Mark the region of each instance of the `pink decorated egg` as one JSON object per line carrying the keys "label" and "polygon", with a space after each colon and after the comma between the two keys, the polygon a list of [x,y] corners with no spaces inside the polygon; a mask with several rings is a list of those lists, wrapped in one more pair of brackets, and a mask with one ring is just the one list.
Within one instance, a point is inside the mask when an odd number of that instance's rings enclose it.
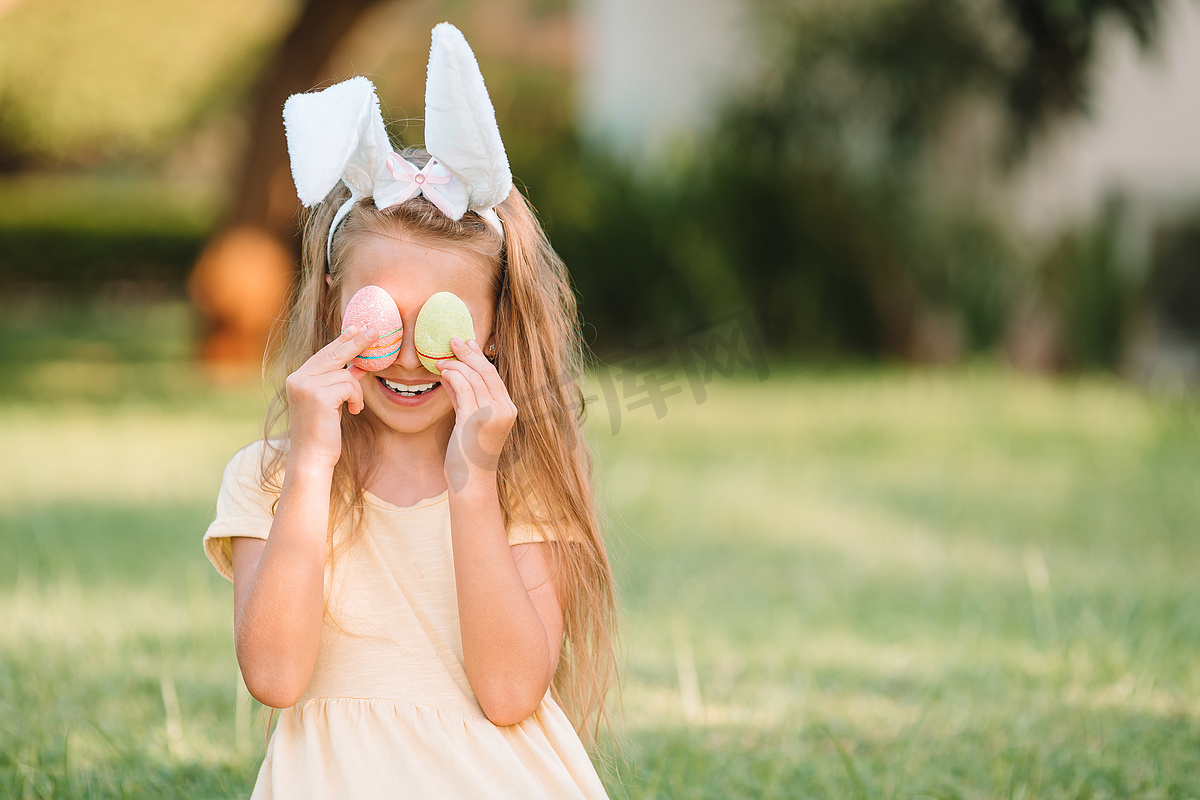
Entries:
{"label": "pink decorated egg", "polygon": [[354,325],[360,332],[372,326],[378,331],[378,338],[352,362],[357,366],[368,371],[380,371],[391,365],[397,358],[402,344],[403,328],[401,316],[393,299],[384,289],[375,285],[367,285],[356,292],[349,302],[343,316],[342,329]]}

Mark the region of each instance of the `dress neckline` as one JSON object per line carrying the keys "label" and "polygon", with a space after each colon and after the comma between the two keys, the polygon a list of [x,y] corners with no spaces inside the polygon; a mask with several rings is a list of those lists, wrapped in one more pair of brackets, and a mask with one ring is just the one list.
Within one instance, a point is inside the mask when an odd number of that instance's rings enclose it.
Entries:
{"label": "dress neckline", "polygon": [[441,502],[448,497],[448,488],[441,491],[438,495],[421,499],[410,505],[402,506],[398,506],[379,497],[370,491],[364,490],[364,499],[371,504],[386,510],[395,511],[408,511],[415,510],[435,505]]}

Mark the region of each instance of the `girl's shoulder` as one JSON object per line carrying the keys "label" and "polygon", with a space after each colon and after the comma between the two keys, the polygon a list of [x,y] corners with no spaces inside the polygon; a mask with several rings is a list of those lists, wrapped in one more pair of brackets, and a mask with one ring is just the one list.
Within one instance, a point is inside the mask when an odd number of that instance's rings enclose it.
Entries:
{"label": "girl's shoulder", "polygon": [[282,459],[275,460],[274,456],[279,453],[278,440],[266,441],[259,439],[239,449],[226,464],[216,500],[215,514],[204,536],[203,542],[205,553],[219,573],[232,580],[232,538],[241,536],[265,539],[269,532],[282,481]]}
{"label": "girl's shoulder", "polygon": [[259,500],[266,496],[278,496],[282,483],[284,465],[286,461],[286,450],[281,450],[280,445],[287,446],[278,440],[257,439],[239,449],[231,456],[224,469],[218,497],[218,512],[224,500],[252,499]]}
{"label": "girl's shoulder", "polygon": [[245,445],[233,454],[225,466],[222,483],[222,490],[229,483],[256,485],[261,489],[268,490],[263,485],[263,476],[277,478],[281,482],[286,455],[287,439],[280,437],[268,440],[260,438]]}

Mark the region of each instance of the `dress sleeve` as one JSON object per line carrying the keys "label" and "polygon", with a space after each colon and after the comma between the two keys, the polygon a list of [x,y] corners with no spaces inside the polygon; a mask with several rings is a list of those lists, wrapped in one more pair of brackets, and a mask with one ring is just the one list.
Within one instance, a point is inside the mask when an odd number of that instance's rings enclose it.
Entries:
{"label": "dress sleeve", "polygon": [[510,520],[507,529],[509,546],[550,541],[579,541],[582,537],[566,520],[546,513],[541,506],[530,507],[526,501],[518,510],[515,518]]}
{"label": "dress sleeve", "polygon": [[225,468],[216,503],[216,513],[203,538],[204,552],[217,571],[232,582],[232,537],[267,538],[273,521],[272,506],[279,495],[262,489],[259,482],[260,460],[264,443],[260,440],[238,451],[231,459]]}
{"label": "dress sleeve", "polygon": [[544,531],[530,521],[514,521],[509,524],[507,531],[510,546],[519,544],[538,543],[557,538],[552,530]]}

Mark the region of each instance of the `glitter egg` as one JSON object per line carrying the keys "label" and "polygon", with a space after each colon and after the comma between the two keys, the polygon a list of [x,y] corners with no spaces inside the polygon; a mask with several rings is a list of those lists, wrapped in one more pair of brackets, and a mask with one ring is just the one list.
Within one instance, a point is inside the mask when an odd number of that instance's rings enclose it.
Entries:
{"label": "glitter egg", "polygon": [[449,341],[456,335],[466,342],[475,337],[472,318],[468,306],[456,295],[449,292],[440,292],[433,295],[426,301],[418,315],[414,329],[414,344],[421,363],[431,372],[441,375],[436,363],[442,359],[455,358]]}
{"label": "glitter egg", "polygon": [[352,362],[357,366],[368,371],[380,371],[394,363],[400,351],[403,335],[402,319],[393,298],[381,287],[374,285],[366,285],[351,298],[343,316],[342,330],[353,324],[360,332],[372,326],[378,331],[378,338]]}

